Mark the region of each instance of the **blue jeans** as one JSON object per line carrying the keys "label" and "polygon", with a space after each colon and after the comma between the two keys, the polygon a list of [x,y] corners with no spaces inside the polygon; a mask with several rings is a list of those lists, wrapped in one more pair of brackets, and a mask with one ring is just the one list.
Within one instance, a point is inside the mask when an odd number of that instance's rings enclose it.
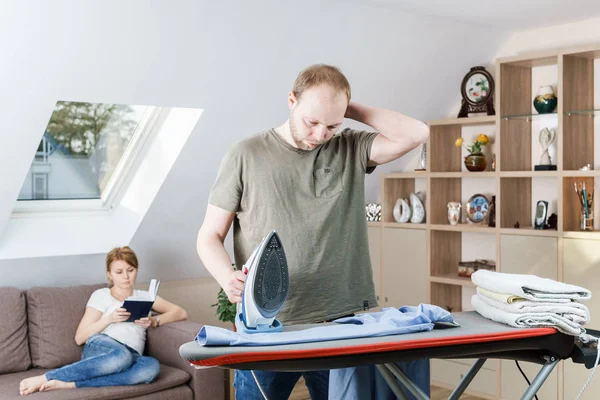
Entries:
{"label": "blue jeans", "polygon": [[86,387],[96,387],[130,385],[152,382],[158,375],[160,371],[159,362],[154,358],[141,355],[129,347],[104,334],[96,334],[89,339],[84,347],[81,361],[45,373],[47,380],[57,380],[65,382],[74,382],[77,388]]}
{"label": "blue jeans", "polygon": [[[356,367],[331,370],[329,384],[329,400],[396,400],[396,397],[389,386],[375,366],[360,366]],[[407,375],[412,382],[428,396],[430,396],[430,364],[429,359],[418,359],[418,360],[399,362],[393,363]],[[403,392],[408,400],[416,400],[415,396],[411,393],[398,381]]]}
{"label": "blue jeans", "polygon": [[[328,400],[329,370],[320,371],[302,372],[280,372],[256,370],[254,372],[259,383],[266,396],[269,400],[288,399],[293,389],[301,376],[303,376],[310,394],[312,400]],[[236,400],[262,400],[264,399],[256,383],[251,371],[247,370],[235,370],[234,385],[236,389]]]}

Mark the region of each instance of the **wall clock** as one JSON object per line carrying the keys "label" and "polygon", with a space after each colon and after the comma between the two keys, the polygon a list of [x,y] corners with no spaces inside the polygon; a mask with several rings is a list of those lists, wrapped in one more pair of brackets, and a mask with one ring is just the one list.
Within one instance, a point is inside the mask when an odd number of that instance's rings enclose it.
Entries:
{"label": "wall clock", "polygon": [[469,113],[487,113],[487,115],[495,115],[493,102],[495,87],[493,76],[482,66],[471,67],[469,72],[465,75],[461,84],[461,91],[462,101],[461,108],[457,118],[467,118]]}

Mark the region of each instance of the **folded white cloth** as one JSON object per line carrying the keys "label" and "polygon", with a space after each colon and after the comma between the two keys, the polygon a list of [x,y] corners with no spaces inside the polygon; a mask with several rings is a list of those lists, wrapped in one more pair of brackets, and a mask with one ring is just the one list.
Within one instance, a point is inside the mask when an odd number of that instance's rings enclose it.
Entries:
{"label": "folded white cloth", "polygon": [[521,313],[510,312],[490,305],[485,302],[480,295],[476,294],[472,296],[471,303],[476,312],[488,319],[501,323],[520,328],[530,328],[549,327],[554,328],[563,333],[575,336],[579,336],[585,332],[584,328],[579,324],[568,319],[558,314],[550,312],[543,312]]}
{"label": "folded white cloth", "polygon": [[501,302],[505,304],[511,304],[515,302],[522,301],[526,301],[525,298],[508,294],[503,294],[488,290],[481,287],[477,287],[476,290],[478,294],[494,299]]}
{"label": "folded white cloth", "polygon": [[546,278],[542,278],[535,275],[516,274],[512,274],[483,270],[478,270],[471,275],[472,282],[477,286],[498,293],[512,295],[522,297],[529,300],[538,301],[566,302],[581,300],[586,300],[591,298],[591,292],[584,288],[577,286],[560,282]]}
{"label": "folded white cloth", "polygon": [[477,288],[480,300],[493,307],[512,313],[521,314],[544,313],[552,313],[581,325],[589,323],[590,319],[590,313],[587,306],[579,302],[559,303],[547,302],[524,300],[516,301],[510,304],[502,302],[488,296],[489,291],[481,291]]}

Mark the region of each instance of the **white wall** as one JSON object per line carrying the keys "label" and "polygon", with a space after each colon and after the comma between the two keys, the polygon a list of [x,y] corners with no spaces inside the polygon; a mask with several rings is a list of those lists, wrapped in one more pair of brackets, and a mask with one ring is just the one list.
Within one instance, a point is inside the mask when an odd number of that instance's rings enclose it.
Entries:
{"label": "white wall", "polygon": [[[0,78],[5,96],[0,97],[4,125],[0,137],[11,150],[0,162],[0,178],[4,187],[0,196],[0,213],[11,209],[56,100],[72,100],[202,108],[205,112],[130,244],[142,258],[141,279],[177,280],[207,276],[195,250],[196,233],[202,222],[207,198],[221,158],[233,141],[283,122],[287,117],[286,96],[300,68],[320,61],[340,65],[352,84],[354,101],[394,109],[424,120],[445,117],[459,98],[459,83],[470,67],[492,59],[508,33],[495,29],[482,30],[453,21],[337,2],[302,1],[298,3],[263,0],[250,2],[178,1],[119,1],[89,2],[59,0],[30,2],[4,1],[0,21]],[[94,282],[101,277],[103,255],[0,261],[0,285],[22,286]],[[379,201],[379,177],[376,173],[367,180],[366,201]],[[382,171],[412,169],[418,164],[415,156],[378,169]],[[0,215],[0,224],[9,214]]]}

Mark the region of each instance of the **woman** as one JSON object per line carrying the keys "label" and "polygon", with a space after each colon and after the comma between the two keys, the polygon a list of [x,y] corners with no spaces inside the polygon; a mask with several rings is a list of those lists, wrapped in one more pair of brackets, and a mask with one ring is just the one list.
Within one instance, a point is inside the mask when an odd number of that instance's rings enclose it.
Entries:
{"label": "woman", "polygon": [[160,367],[157,360],[151,357],[143,356],[147,329],[155,328],[168,323],[187,319],[187,314],[184,309],[157,296],[152,308],[159,315],[130,322],[125,322],[130,314],[121,307],[125,299],[133,295],[138,296],[148,293],[143,291],[134,290],[138,269],[137,255],[128,246],[111,250],[106,257],[106,272],[110,287],[96,290],[88,301],[85,312],[76,331],[75,340],[78,345],[85,344],[81,361],[50,371],[45,374],[23,380],[20,384],[20,394],[25,395],[40,391],[85,387],[93,387],[123,385],[132,385],[151,382],[158,376]]}

